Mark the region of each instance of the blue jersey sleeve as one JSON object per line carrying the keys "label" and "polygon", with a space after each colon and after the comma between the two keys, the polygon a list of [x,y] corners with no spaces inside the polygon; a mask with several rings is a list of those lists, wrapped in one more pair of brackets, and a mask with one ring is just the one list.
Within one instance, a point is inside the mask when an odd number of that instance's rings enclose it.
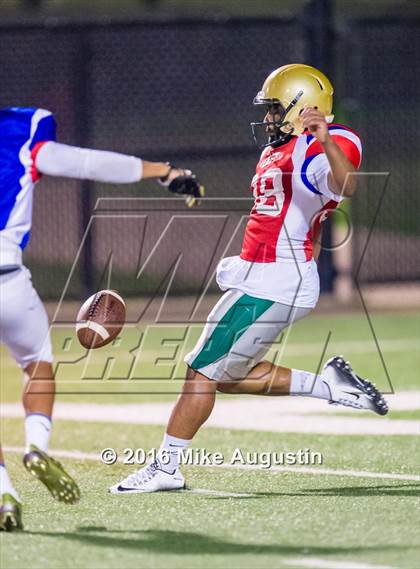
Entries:
{"label": "blue jersey sleeve", "polygon": [[53,114],[48,114],[39,121],[35,132],[30,145],[30,151],[40,142],[47,141],[56,141],[56,123]]}

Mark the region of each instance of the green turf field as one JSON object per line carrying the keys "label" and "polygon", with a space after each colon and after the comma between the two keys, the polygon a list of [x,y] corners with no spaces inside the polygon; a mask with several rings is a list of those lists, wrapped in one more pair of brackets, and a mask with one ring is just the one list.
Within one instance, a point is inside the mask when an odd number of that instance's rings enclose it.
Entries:
{"label": "green turf field", "polygon": [[[189,491],[148,495],[112,496],[107,494],[107,487],[133,471],[133,467],[118,463],[112,466],[104,466],[96,456],[103,447],[113,447],[121,453],[124,448],[151,448],[159,444],[163,427],[102,421],[88,422],[56,420],[51,447],[69,455],[61,459],[79,480],[83,498],[77,506],[58,505],[22,468],[20,451],[13,450],[5,453],[11,474],[24,501],[24,534],[1,534],[0,568],[168,568],[245,568],[274,567],[278,568],[373,569],[381,567],[414,569],[420,566],[419,533],[420,446],[417,437],[412,435],[375,436],[298,433],[277,433],[261,430],[265,419],[262,414],[254,430],[208,428],[201,431],[195,441],[195,447],[220,452],[227,458],[225,467],[184,467]],[[314,314],[296,325],[290,335],[283,363],[299,368],[316,369],[325,337],[332,332],[326,356],[341,351],[362,374],[377,379],[378,384],[387,390],[387,379],[364,316],[354,314],[327,316]],[[173,400],[180,381],[160,379],[154,381],[110,379],[80,380],[79,362],[60,376],[58,402],[107,404],[154,403]],[[419,390],[419,318],[410,313],[374,314],[372,319],[395,392]],[[240,469],[227,463],[235,447],[247,451],[295,451],[308,448],[323,455],[322,467],[314,466],[305,474],[297,467],[281,470]],[[3,351],[1,357],[2,401],[13,404],[19,400],[20,379],[12,362]],[[391,411],[388,419],[354,411],[330,415],[336,418],[354,418],[359,421],[389,421],[404,425],[418,419],[418,410]],[[22,419],[10,417],[2,420],[1,441],[7,447],[22,447]],[[161,344],[162,331],[153,330],[152,340],[143,353],[145,369],[152,368],[154,359],[169,347]],[[53,334],[56,352],[62,349],[64,339],[73,335],[68,329]],[[75,342],[66,341],[68,361],[83,357]],[[90,364],[89,373],[100,375],[103,365],[99,357]],[[123,375],[128,362],[115,362],[111,376]],[[113,347],[104,349],[102,358],[117,356]],[[120,342],[130,344],[134,334],[128,330]],[[170,364],[170,359],[159,362],[163,376]],[[302,421],[314,421],[313,415],[302,416]]]}

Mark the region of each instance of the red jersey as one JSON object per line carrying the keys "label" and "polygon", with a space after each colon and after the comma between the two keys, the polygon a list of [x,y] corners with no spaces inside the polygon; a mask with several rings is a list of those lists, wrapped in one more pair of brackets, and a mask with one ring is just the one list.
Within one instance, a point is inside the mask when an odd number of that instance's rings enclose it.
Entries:
{"label": "red jersey", "polygon": [[[312,259],[313,246],[312,242],[328,212],[335,208],[343,198],[331,191],[328,185],[329,163],[319,142],[307,132],[276,148],[268,147],[263,151],[251,184],[254,200],[254,205],[247,224],[240,256],[223,259],[218,266],[217,281],[222,290],[233,288],[254,296],[264,298],[294,306],[309,307],[315,306],[319,293],[319,281],[316,264]],[[355,132],[343,125],[331,124],[328,128],[334,140],[352,163],[356,169],[360,166],[362,151],[360,138]]]}
{"label": "red jersey", "polygon": [[[303,134],[292,138],[289,142],[276,148],[268,147],[263,151],[251,184],[255,201],[245,233],[241,255],[242,259],[253,262],[274,262],[283,258],[295,258],[299,261],[309,261],[312,257],[312,247],[311,232],[316,232],[322,219],[321,211],[334,209],[342,199],[328,188],[327,176],[331,168],[319,142],[310,134]],[[362,149],[360,139],[355,132],[341,125],[333,124],[328,126],[332,137],[356,168],[360,165]]]}

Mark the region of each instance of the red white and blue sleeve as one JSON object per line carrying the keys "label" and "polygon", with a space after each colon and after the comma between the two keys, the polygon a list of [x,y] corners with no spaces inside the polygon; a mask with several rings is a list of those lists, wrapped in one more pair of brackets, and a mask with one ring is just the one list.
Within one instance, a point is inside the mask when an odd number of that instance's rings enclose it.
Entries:
{"label": "red white and blue sleeve", "polygon": [[43,109],[38,109],[36,113],[40,118],[36,123],[36,128],[31,140],[29,148],[31,155],[31,174],[33,181],[38,181],[42,174],[37,168],[36,163],[38,153],[43,146],[48,142],[55,141],[56,139],[56,124],[54,116],[50,111]]}
{"label": "red white and blue sleeve", "polygon": [[[344,197],[332,192],[328,184],[328,175],[330,171],[330,165],[320,143],[310,133],[306,137],[307,147],[303,164],[301,170],[301,177],[303,182],[308,189],[314,193],[322,195],[337,202],[341,202]],[[333,124],[328,127],[333,139],[356,169],[359,169],[362,157],[362,146],[360,138],[356,132],[345,126],[338,124]]]}

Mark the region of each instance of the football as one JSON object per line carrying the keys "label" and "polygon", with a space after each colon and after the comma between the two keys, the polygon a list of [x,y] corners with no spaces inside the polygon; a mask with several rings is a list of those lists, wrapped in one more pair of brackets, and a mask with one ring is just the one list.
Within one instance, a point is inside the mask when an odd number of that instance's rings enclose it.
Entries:
{"label": "football", "polygon": [[102,290],[93,295],[86,300],[81,307],[77,315],[76,330],[79,341],[84,348],[91,349],[98,348],[110,343],[118,336],[125,322],[126,308],[123,298],[115,290]]}

